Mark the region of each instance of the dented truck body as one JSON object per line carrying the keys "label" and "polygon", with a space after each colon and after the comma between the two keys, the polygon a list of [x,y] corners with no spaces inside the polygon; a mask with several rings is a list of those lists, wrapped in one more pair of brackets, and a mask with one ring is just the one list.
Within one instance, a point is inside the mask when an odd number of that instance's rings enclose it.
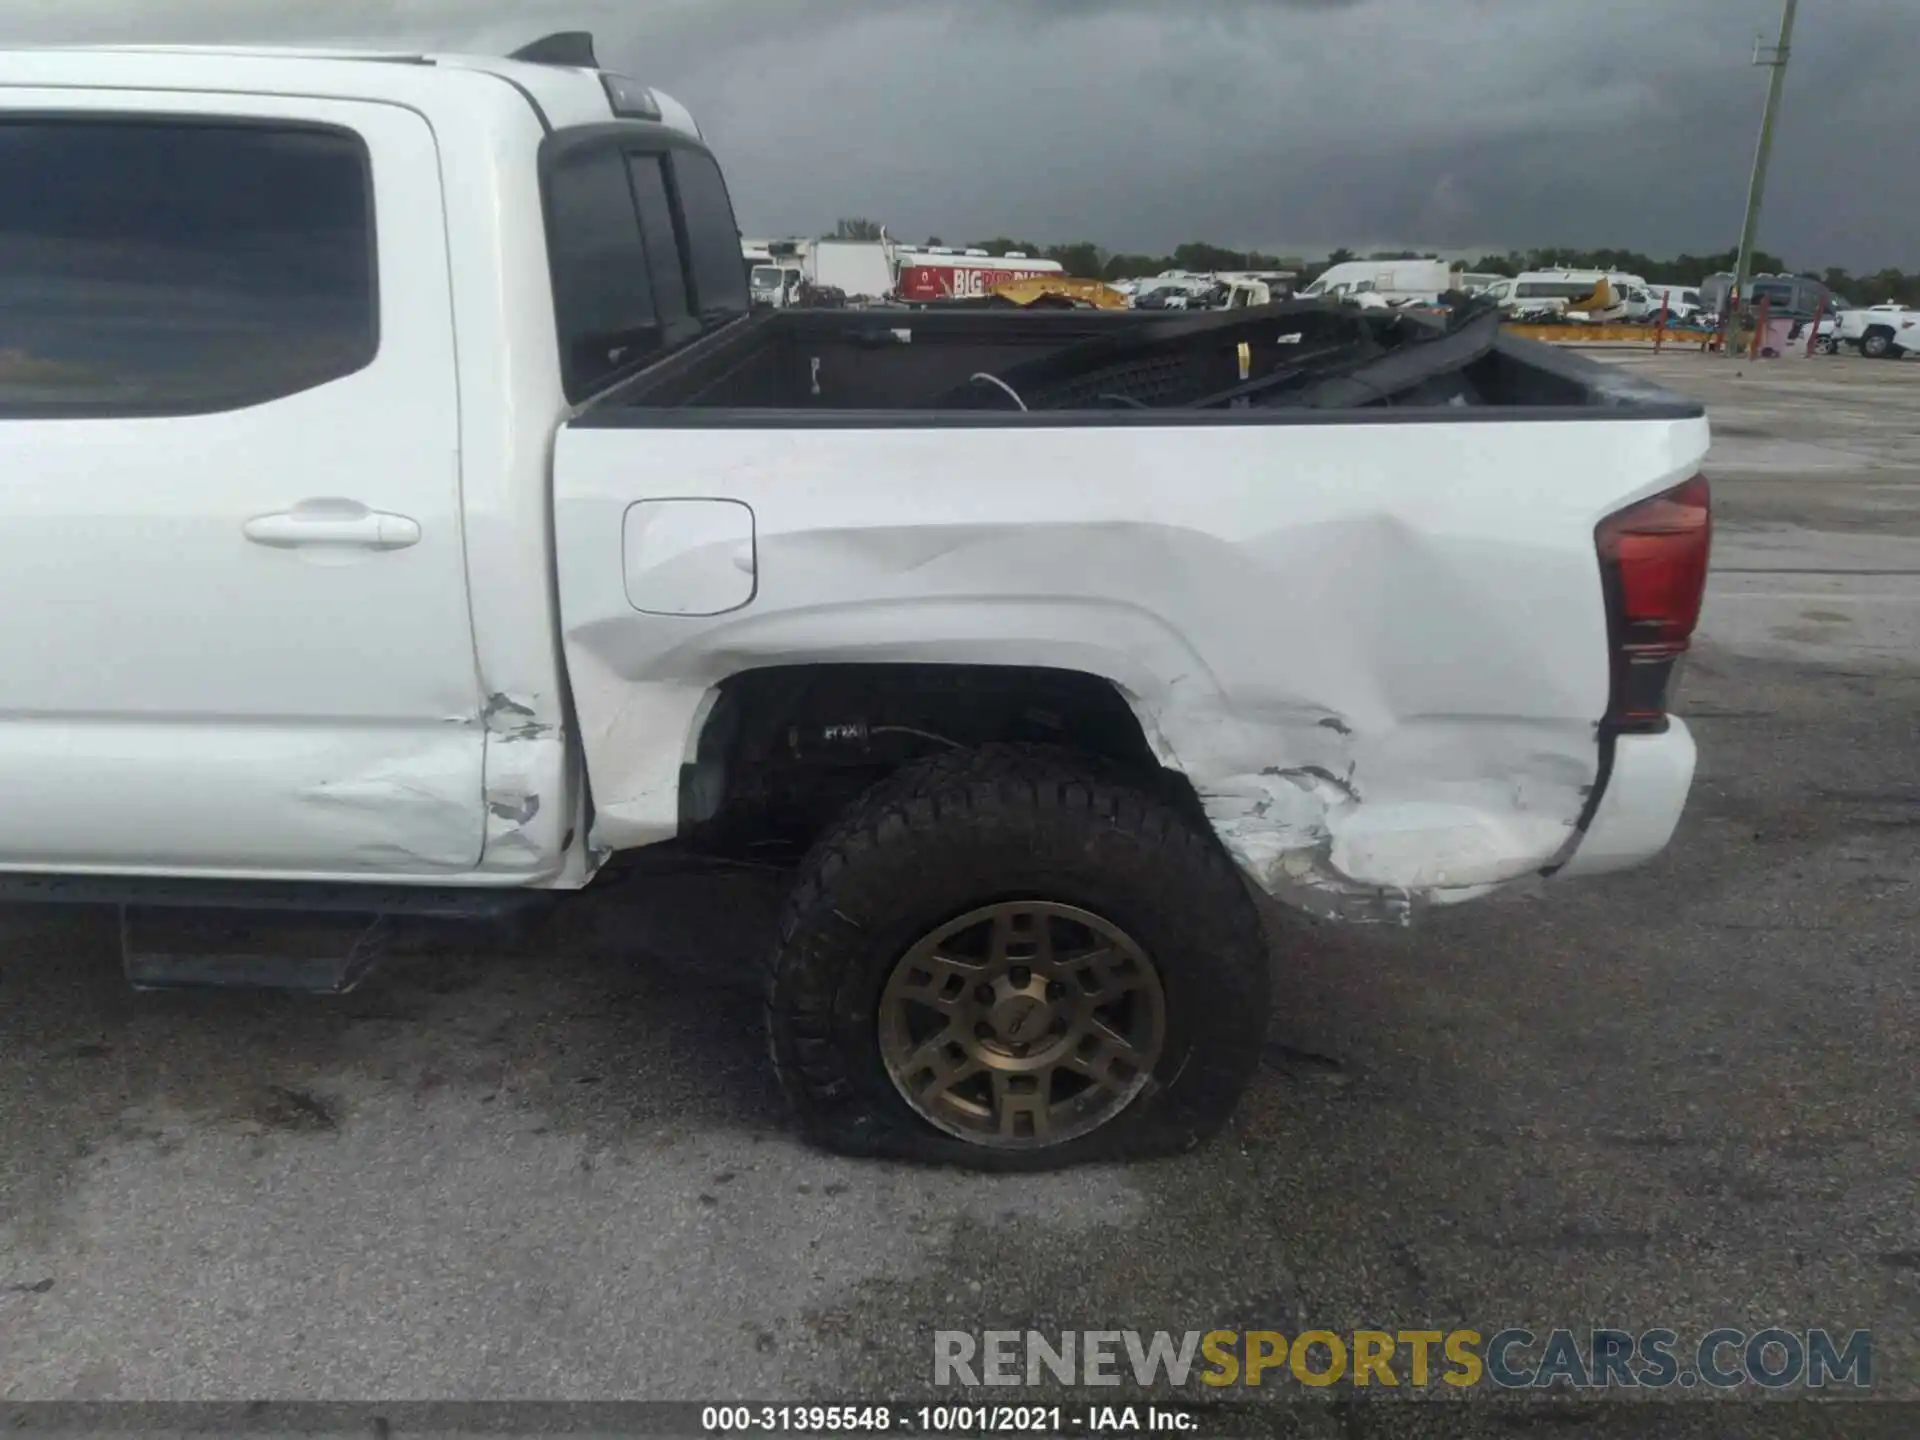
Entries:
{"label": "dented truck body", "polygon": [[[1268,893],[1330,914],[1393,918],[1545,874],[1595,872],[1645,861],[1667,843],[1692,780],[1693,747],[1683,722],[1617,725],[1623,623],[1595,537],[1609,518],[1689,482],[1708,448],[1698,407],[1486,328],[1282,305],[1174,327],[1141,316],[750,314],[708,246],[733,220],[697,131],[664,96],[643,117],[622,112],[590,71],[511,62],[373,64],[340,55],[48,51],[0,55],[0,123],[33,127],[51,168],[109,134],[190,128],[338,137],[363,161],[370,269],[367,353],[295,387],[179,403],[78,380],[53,289],[0,374],[0,460],[8,474],[0,564],[19,624],[0,645],[0,871],[101,876],[548,890],[580,889],[609,855],[684,835],[690,774],[724,685],[776,665],[1014,667],[1091,677],[1120,697],[1157,765],[1183,778],[1229,855]],[[601,179],[647,174],[674,215],[639,218],[657,268],[663,235],[679,239],[677,312],[654,271],[645,297],[606,279],[605,237],[576,238]],[[19,264],[54,264],[26,233],[0,237]],[[1179,369],[1184,398],[1136,388]]]}
{"label": "dented truck body", "polygon": [[[1603,517],[1693,476],[1707,443],[1700,418],[1634,418],[1632,409],[1555,423],[1390,412],[1336,424],[1133,424],[874,427],[794,416],[778,427],[679,426],[631,416],[564,429],[555,456],[561,603],[601,843],[619,848],[669,837],[677,824],[675,781],[711,687],[743,668],[780,664],[1012,664],[1099,675],[1124,697],[1161,764],[1187,777],[1226,848],[1274,895],[1335,914],[1390,917],[1536,875],[1580,855],[1583,826],[1632,827],[1631,844],[1595,835],[1612,868],[1656,853],[1676,823],[1692,775],[1692,740],[1677,719],[1655,734],[1604,734],[1613,672],[1595,529]],[[703,570],[740,579],[740,603],[664,623],[631,605],[634,553],[588,543],[633,523],[654,492],[646,473],[680,496],[723,496],[750,509],[752,531],[649,560],[701,592]],[[635,744],[634,736],[661,732],[688,737],[686,752]]]}

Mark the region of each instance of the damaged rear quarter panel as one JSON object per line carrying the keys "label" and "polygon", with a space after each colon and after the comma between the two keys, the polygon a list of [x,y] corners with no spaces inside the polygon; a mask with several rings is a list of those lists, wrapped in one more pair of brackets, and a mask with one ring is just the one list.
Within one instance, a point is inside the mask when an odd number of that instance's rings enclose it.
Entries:
{"label": "damaged rear quarter panel", "polygon": [[[555,464],[563,629],[599,818],[596,841],[618,847],[667,837],[677,822],[677,783],[712,685],[743,668],[814,661],[1040,664],[1104,675],[1125,695],[1162,762],[1187,774],[1228,850],[1270,892],[1337,913],[1382,915],[1473,896],[1547,866],[1569,841],[1599,766],[1596,730],[1608,687],[1605,623],[1592,535],[1600,516],[1693,473],[1706,444],[1704,420],[1382,423],[1204,427],[728,430],[587,428],[562,432]],[[703,619],[639,615],[626,601],[617,540],[626,505],[669,492],[744,500],[754,511],[758,595],[742,611]]]}

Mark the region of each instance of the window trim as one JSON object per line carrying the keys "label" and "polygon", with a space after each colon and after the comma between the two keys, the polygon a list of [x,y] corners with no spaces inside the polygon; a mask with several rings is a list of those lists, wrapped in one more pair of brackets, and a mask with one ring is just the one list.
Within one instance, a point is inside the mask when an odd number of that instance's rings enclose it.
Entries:
{"label": "window trim", "polygon": [[[661,346],[653,358],[657,359],[700,338],[703,333],[691,279],[686,238],[680,216],[680,205],[664,152],[630,149],[622,151],[623,167],[634,209],[642,249],[646,257],[649,281],[654,291],[656,318],[660,326]],[[672,243],[683,314],[671,320],[661,311],[659,278],[663,269],[656,258],[633,169],[637,161],[654,161],[660,183],[660,194],[667,207],[668,234]],[[684,338],[672,339],[676,327],[686,332]]]}
{"label": "window trim", "polygon": [[[696,319],[704,313],[706,305],[692,262],[693,249],[690,232],[686,224],[687,208],[681,186],[678,156],[663,156],[663,169],[667,179],[673,212],[673,221],[687,283],[691,309]],[[728,204],[729,218],[733,222],[735,249],[739,248],[741,236],[724,172],[710,150],[701,147],[700,152],[713,166]],[[749,292],[742,315],[752,312],[752,300]]]}
{"label": "window trim", "polygon": [[141,404],[115,400],[52,404],[0,399],[0,421],[184,418],[235,413],[282,401],[366,372],[379,361],[385,344],[384,305],[380,268],[378,197],[371,150],[364,134],[350,126],[334,122],[270,116],[119,109],[80,109],[32,107],[0,111],[0,126],[47,124],[86,126],[136,125],[141,127],[204,130],[254,130],[280,134],[303,134],[345,139],[351,143],[358,164],[365,202],[369,322],[365,356],[352,368],[287,391],[213,397],[200,401]]}
{"label": "window trim", "polygon": [[[708,145],[662,123],[623,119],[555,130],[542,140],[536,161],[549,272],[549,289],[554,311],[553,327],[563,392],[570,405],[584,406],[683,348],[751,316],[751,306],[734,320],[717,327],[704,327],[699,320],[698,288],[691,273],[684,216],[672,154],[683,150],[703,156],[720,168]],[[560,273],[551,189],[554,174],[566,163],[604,150],[619,155],[632,197],[631,158],[643,155],[658,157],[667,189],[681,273],[689,299],[689,312],[696,328],[684,342],[663,346],[583,383],[571,371],[559,326]],[[643,252],[648,251],[636,202],[635,225]]]}

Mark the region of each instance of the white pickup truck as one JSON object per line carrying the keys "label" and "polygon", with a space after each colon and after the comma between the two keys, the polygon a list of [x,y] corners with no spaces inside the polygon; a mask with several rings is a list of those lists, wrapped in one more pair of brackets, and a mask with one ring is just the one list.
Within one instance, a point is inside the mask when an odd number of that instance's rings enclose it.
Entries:
{"label": "white pickup truck", "polygon": [[1842,344],[1856,349],[1866,358],[1895,359],[1908,354],[1920,355],[1920,309],[1907,308],[1894,301],[1847,311],[1840,315],[1836,335],[1836,348]]}
{"label": "white pickup truck", "polygon": [[729,192],[691,117],[668,97],[599,69],[586,36],[552,36],[512,58],[96,49],[0,52],[0,586],[0,898],[119,906],[130,976],[143,985],[231,980],[342,989],[406,917],[483,916],[582,890],[626,852],[659,846],[797,865],[767,989],[772,1054],[810,1134],[843,1150],[1016,1168],[1181,1149],[1223,1123],[1254,1066],[1268,1018],[1270,958],[1255,891],[1332,914],[1392,918],[1543,877],[1638,865],[1666,846],[1688,794],[1696,752],[1667,695],[1701,605],[1710,541],[1701,408],[1589,361],[1501,337],[1492,311],[1435,319],[1306,302],[1204,314],[753,311]]}

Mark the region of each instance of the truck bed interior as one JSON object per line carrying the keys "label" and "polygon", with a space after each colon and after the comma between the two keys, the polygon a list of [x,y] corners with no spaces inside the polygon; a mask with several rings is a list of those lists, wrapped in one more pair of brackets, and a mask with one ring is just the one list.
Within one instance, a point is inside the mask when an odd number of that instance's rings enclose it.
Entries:
{"label": "truck bed interior", "polygon": [[1498,311],[1472,304],[1440,315],[1359,310],[1323,302],[1293,302],[1195,315],[1061,310],[1029,312],[965,309],[769,310],[746,317],[643,370],[601,398],[585,417],[588,424],[728,424],[778,416],[782,423],[883,412],[900,417],[967,414],[1008,420],[1062,412],[1110,421],[1130,412],[1188,412],[1194,420],[1271,417],[1327,410],[1513,408],[1554,411],[1627,408],[1635,414],[1697,415],[1699,409],[1624,372],[1551,347],[1502,335]]}

